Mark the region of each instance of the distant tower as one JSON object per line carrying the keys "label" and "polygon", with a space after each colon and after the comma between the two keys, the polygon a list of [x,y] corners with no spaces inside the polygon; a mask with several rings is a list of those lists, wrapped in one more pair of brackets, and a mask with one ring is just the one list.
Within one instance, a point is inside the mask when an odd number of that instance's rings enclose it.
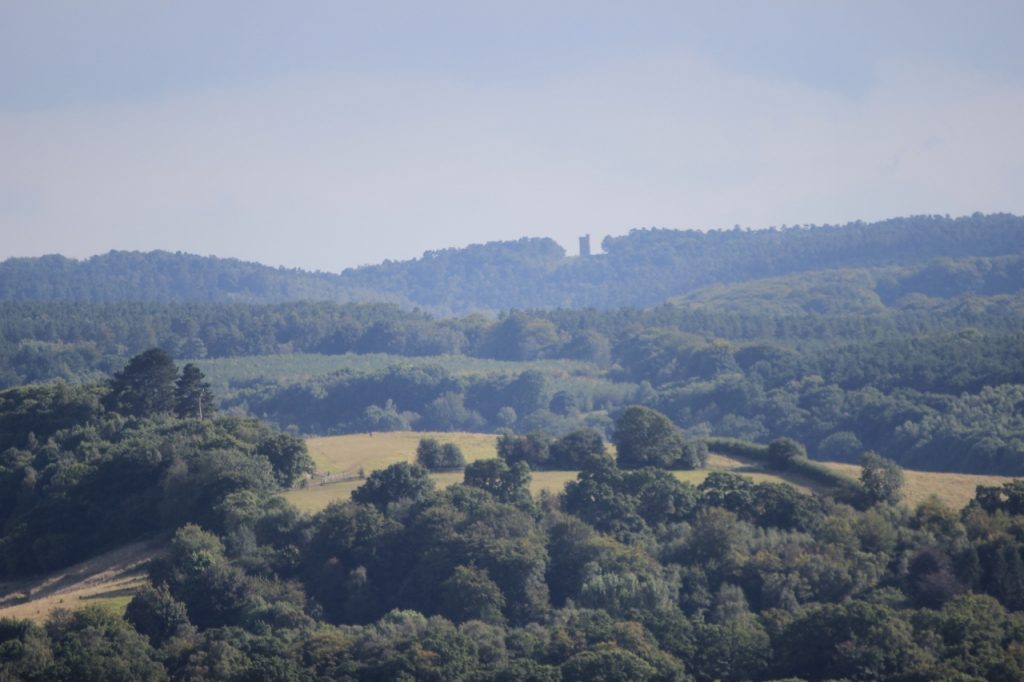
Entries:
{"label": "distant tower", "polygon": [[582,257],[588,257],[591,255],[590,240],[590,236],[589,234],[579,237],[579,255]]}

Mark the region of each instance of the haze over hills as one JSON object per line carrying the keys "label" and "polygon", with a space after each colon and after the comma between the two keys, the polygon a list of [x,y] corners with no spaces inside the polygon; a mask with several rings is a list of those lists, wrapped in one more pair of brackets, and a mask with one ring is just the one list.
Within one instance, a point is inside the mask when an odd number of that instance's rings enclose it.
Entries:
{"label": "haze over hills", "polygon": [[647,307],[713,284],[732,283],[818,270],[916,264],[938,258],[989,257],[1024,253],[1024,218],[1008,214],[974,215],[965,217],[917,216],[841,226],[810,226],[762,230],[682,231],[662,229],[637,229],[624,236],[603,239],[603,253],[587,257],[567,257],[565,250],[551,239],[533,238],[433,251],[411,261],[388,261],[335,274],[270,267],[231,259],[156,251],[147,253],[116,251],[81,261],[54,255],[35,258],[12,258],[0,264],[0,301],[275,303],[292,301],[391,302],[443,314],[519,309]]}
{"label": "haze over hills", "polygon": [[240,261],[157,252],[147,254],[118,252],[80,262],[57,257],[6,261],[0,269],[0,349],[0,387],[52,380],[93,381],[117,370],[132,356],[158,346],[179,360],[196,361],[215,381],[221,406],[309,435],[411,429],[564,433],[586,425],[609,435],[614,416],[634,402],[657,408],[692,434],[737,437],[763,443],[785,435],[802,441],[814,457],[855,461],[866,448],[918,468],[1004,474],[1024,472],[1020,408],[1024,377],[1020,350],[1024,324],[1024,219],[1010,214],[958,218],[920,216],[877,223],[755,231],[691,232],[644,229],[604,241],[604,255],[570,257],[550,239],[531,239],[430,252],[420,258],[328,274],[276,269]]}
{"label": "haze over hills", "polygon": [[646,682],[1024,680],[1024,133],[1024,3],[737,1],[723,3],[420,3],[127,2],[3,2],[0,11],[0,481],[0,682],[213,682]]}

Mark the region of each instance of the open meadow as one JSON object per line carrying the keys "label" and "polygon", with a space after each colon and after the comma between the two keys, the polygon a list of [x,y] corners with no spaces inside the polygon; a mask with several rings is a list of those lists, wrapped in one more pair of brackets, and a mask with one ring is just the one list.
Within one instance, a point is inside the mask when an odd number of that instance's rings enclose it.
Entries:
{"label": "open meadow", "polygon": [[[959,509],[967,505],[974,496],[978,485],[999,486],[1015,479],[1005,476],[916,471],[904,469],[903,502],[912,509],[932,495],[936,496],[952,509]],[[859,465],[830,462],[826,464],[831,468],[852,477],[859,477],[861,468]]]}
{"label": "open meadow", "polygon": [[[158,544],[134,543],[62,570],[30,580],[0,583],[0,616],[27,618],[41,622],[57,608],[73,609],[89,604],[98,604],[120,613],[145,579],[145,565],[158,551]],[[420,438],[429,437],[459,445],[468,462],[496,456],[496,436],[492,434],[454,433],[391,432],[310,438],[307,443],[319,473],[339,474],[363,470],[365,475],[399,461],[413,461]],[[912,508],[933,494],[954,510],[970,502],[978,485],[1000,485],[1012,479],[1006,477],[911,471],[905,471],[904,502]],[[713,471],[730,471],[757,481],[787,482],[808,495],[818,488],[818,484],[796,476],[765,471],[756,464],[720,454],[711,454],[706,469],[673,472],[678,479],[698,485]],[[346,500],[364,480],[356,479],[322,485],[314,484],[285,492],[283,496],[305,512],[317,512],[336,500]],[[531,491],[536,495],[545,490],[556,494],[577,475],[571,471],[541,471],[532,473]],[[431,473],[438,486],[445,487],[462,481],[462,471]],[[852,477],[860,476],[860,467],[852,464],[826,463],[829,467]]]}
{"label": "open meadow", "polygon": [[[446,432],[389,432],[309,438],[307,444],[318,473],[334,476],[361,471],[366,475],[400,461],[415,461],[415,452],[420,439],[428,437],[458,445],[468,462],[495,457],[497,436],[492,434]],[[767,481],[786,481],[807,494],[815,488],[815,484],[799,477],[764,471],[755,465],[724,455],[712,454],[705,469],[693,471],[676,471],[675,476],[698,486],[711,471],[730,471],[747,476],[756,482]],[[357,478],[321,485],[312,480],[308,487],[294,489],[284,493],[285,498],[305,512],[316,512],[336,500],[347,500],[353,491],[363,483],[363,479]],[[551,493],[561,492],[566,483],[576,478],[576,471],[536,471],[531,474],[531,490],[535,496],[545,490]],[[438,486],[445,487],[462,481],[462,471],[431,473]]]}
{"label": "open meadow", "polygon": [[139,587],[146,583],[146,564],[160,553],[161,541],[145,541],[132,543],[98,555],[77,564],[32,578],[0,582],[0,618],[23,618],[42,623],[57,609],[75,610],[90,605],[97,605],[121,615]]}
{"label": "open meadow", "polygon": [[[318,473],[336,475],[361,471],[366,475],[400,461],[415,461],[416,448],[421,438],[430,437],[442,442],[452,442],[459,446],[468,462],[496,456],[496,434],[446,432],[388,432],[311,438],[306,441]],[[910,471],[905,471],[904,502],[912,508],[933,494],[954,510],[961,508],[972,499],[977,485],[1000,485],[1012,479],[1008,477]],[[727,471],[743,475],[756,482],[785,482],[808,494],[818,489],[819,485],[800,476],[766,470],[757,464],[737,458],[713,453],[709,458],[707,467],[700,470],[674,472],[678,479],[698,485],[713,471]],[[307,513],[319,511],[335,500],[347,500],[353,491],[364,483],[362,478],[319,485],[313,480],[307,488],[297,488],[284,493],[285,498]],[[532,473],[531,490],[535,496],[545,490],[551,493],[560,493],[566,483],[576,478],[576,471],[538,471]],[[438,486],[445,487],[462,481],[462,471],[431,473]],[[860,466],[825,461],[828,467],[855,478],[860,476]]]}

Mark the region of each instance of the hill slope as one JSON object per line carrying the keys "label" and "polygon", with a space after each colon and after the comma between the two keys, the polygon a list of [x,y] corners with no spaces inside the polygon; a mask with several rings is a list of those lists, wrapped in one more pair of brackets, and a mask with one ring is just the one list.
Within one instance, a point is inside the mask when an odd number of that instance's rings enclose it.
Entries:
{"label": "hill slope", "polygon": [[[365,475],[400,461],[415,462],[415,451],[420,438],[429,437],[458,445],[469,462],[496,456],[496,435],[490,434],[451,432],[406,432],[398,432],[309,438],[307,444],[319,472],[335,474],[354,473],[361,469]],[[1010,477],[912,471],[906,470],[902,502],[912,508],[934,495],[951,509],[962,509],[974,496],[978,485],[999,486],[1014,479]],[[822,486],[797,474],[767,470],[758,464],[729,455],[712,454],[704,470],[674,472],[677,477],[698,486],[711,471],[724,471],[740,474],[758,482],[785,482],[808,494]],[[283,494],[286,499],[304,511],[311,512],[319,511],[333,501],[348,500],[352,492],[365,481],[355,478],[320,485],[315,482],[307,487],[294,489]],[[536,495],[545,490],[554,494],[562,493],[566,482],[576,479],[577,472],[563,471],[536,471],[531,474],[531,491]],[[442,488],[462,481],[462,472],[442,472],[430,474],[437,485]],[[833,462],[822,462],[826,467],[854,478],[860,478],[860,466]]]}
{"label": "hill slope", "polygon": [[338,275],[272,268],[230,259],[206,258],[186,254],[113,252],[80,262],[58,256],[10,259],[0,264],[0,300],[21,301],[279,302],[301,300],[340,301],[388,301],[448,313],[521,308],[649,306],[704,286],[825,269],[919,263],[941,257],[995,256],[1024,253],[1024,218],[1005,214],[964,217],[917,216],[870,223],[747,231],[739,229],[703,232],[659,229],[632,230],[628,235],[604,239],[604,254],[585,258],[566,258],[564,250],[550,239],[527,239],[426,252],[422,258],[346,270]]}

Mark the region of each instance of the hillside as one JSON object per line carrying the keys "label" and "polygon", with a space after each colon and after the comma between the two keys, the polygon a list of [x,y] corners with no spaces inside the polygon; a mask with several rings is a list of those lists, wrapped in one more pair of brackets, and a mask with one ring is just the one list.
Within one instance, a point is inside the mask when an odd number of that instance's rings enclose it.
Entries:
{"label": "hillside", "polygon": [[[340,474],[361,472],[366,475],[398,462],[414,462],[417,444],[421,438],[433,438],[458,445],[469,462],[496,456],[496,436],[489,434],[449,432],[411,432],[410,431],[312,438],[307,440],[309,451],[320,474]],[[974,497],[977,486],[1000,486],[1014,479],[1010,477],[906,471],[902,502],[912,509],[934,494],[950,509],[961,509]],[[787,483],[808,494],[821,489],[820,485],[797,474],[767,470],[758,463],[734,456],[712,453],[705,469],[694,471],[675,471],[675,477],[697,486],[713,471],[736,473],[757,482],[774,482]],[[348,500],[353,490],[365,482],[360,478],[322,484],[315,478],[310,485],[285,492],[282,496],[303,511],[318,512],[331,502]],[[531,492],[537,496],[542,490],[552,494],[561,494],[566,482],[576,479],[577,471],[533,471],[531,475]],[[443,472],[430,474],[439,488],[462,482],[462,472]],[[860,476],[860,466],[833,462],[822,462],[828,468],[855,478]]]}
{"label": "hillside", "polygon": [[[700,444],[680,438],[668,419],[645,408],[628,409],[614,424],[619,454],[641,468],[621,469],[607,456],[599,433],[584,430],[554,441],[540,436],[503,436],[435,433],[462,444],[470,463],[438,477],[408,463],[420,433],[363,434],[301,441],[238,418],[201,418],[185,400],[171,414],[150,403],[178,375],[171,359],[149,350],[104,386],[29,386],[0,392],[0,503],[6,584],[0,587],[0,632],[0,677],[16,679],[201,679],[212,670],[225,679],[510,679],[593,680],[613,665],[619,680],[818,679],[820,666],[800,653],[810,631],[830,633],[826,649],[845,662],[855,641],[857,660],[878,660],[896,641],[911,654],[892,679],[956,679],[956,671],[982,670],[981,679],[1020,679],[1021,666],[1000,656],[1000,645],[1017,651],[1021,640],[1020,545],[1024,488],[1016,481],[932,475],[926,485],[943,494],[983,481],[1004,486],[980,488],[966,512],[931,503],[909,513],[881,497],[877,486],[859,485],[801,457],[799,445],[783,441],[767,447],[722,439],[710,442],[787,472],[783,477],[735,457],[685,458]],[[736,652],[756,652],[756,662],[724,675],[717,661]],[[301,478],[354,473],[366,478],[295,489]],[[943,639],[950,630],[982,646],[983,656]],[[531,480],[527,461],[580,469],[539,472]],[[856,679],[884,679],[887,668],[877,666]],[[564,490],[557,503],[536,494]],[[837,680],[848,669],[834,665],[827,673]],[[823,487],[789,476],[797,470]],[[684,461],[704,468],[674,471]],[[130,544],[153,537],[157,547]],[[135,394],[138,384],[159,390]],[[484,459],[500,448],[504,459]]]}
{"label": "hillside", "polygon": [[159,553],[167,539],[132,543],[95,556],[66,568],[18,581],[0,582],[0,618],[26,618],[42,623],[57,609],[73,610],[89,605],[101,605],[120,614],[139,587],[147,582],[146,565]]}
{"label": "hillside", "polygon": [[431,251],[416,259],[351,269],[335,274],[273,268],[235,260],[162,252],[113,252],[81,261],[56,256],[10,259],[0,264],[0,301],[181,302],[389,301],[448,314],[485,310],[649,306],[704,286],[817,270],[921,263],[936,258],[989,257],[1024,253],[1024,219],[1012,215],[974,215],[967,217],[914,216],[867,224],[859,222],[841,226],[807,226],[784,229],[688,231],[646,228],[603,240],[604,253],[586,258],[567,258],[563,249],[550,239],[529,239]]}

